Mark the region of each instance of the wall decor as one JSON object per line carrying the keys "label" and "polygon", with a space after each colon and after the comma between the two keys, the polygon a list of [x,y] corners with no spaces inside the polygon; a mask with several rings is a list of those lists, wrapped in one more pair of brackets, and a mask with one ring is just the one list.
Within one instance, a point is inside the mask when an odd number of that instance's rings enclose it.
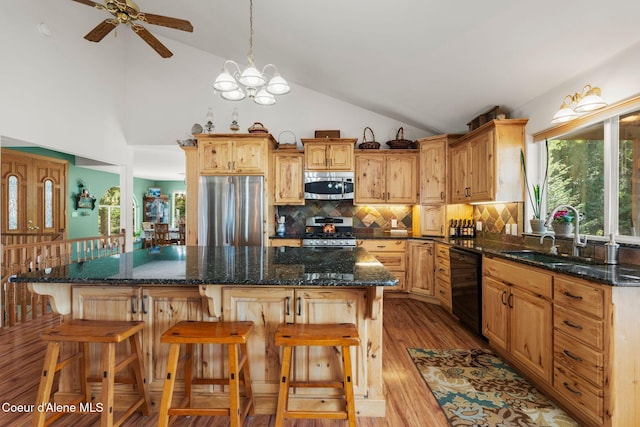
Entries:
{"label": "wall decor", "polygon": [[92,196],[82,180],[79,180],[78,183],[79,190],[78,194],[76,194],[75,198],[76,210],[81,209],[91,209],[91,210],[95,209],[95,204],[96,198]]}
{"label": "wall decor", "polygon": [[149,187],[148,192],[148,196],[151,197],[160,197],[161,195],[161,189],[159,188],[153,187]]}

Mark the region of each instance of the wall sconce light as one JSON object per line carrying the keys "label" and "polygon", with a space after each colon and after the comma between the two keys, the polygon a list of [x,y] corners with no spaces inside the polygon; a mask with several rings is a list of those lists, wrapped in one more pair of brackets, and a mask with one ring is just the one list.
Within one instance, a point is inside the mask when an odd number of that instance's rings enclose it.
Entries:
{"label": "wall sconce light", "polygon": [[601,97],[601,89],[587,84],[583,88],[581,93],[575,93],[572,95],[568,95],[564,98],[561,106],[554,116],[551,122],[555,124],[567,122],[576,119],[581,114],[597,110],[607,106],[607,102]]}

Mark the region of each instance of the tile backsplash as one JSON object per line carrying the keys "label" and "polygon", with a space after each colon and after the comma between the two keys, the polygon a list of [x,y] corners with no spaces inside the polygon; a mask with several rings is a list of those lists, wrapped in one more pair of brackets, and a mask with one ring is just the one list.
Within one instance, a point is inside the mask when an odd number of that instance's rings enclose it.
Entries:
{"label": "tile backsplash", "polygon": [[353,205],[351,201],[325,201],[307,200],[304,206],[277,206],[276,214],[280,216],[284,215],[286,219],[287,233],[300,233],[304,232],[306,218],[314,216],[340,216],[353,217],[353,224],[354,228],[378,229],[391,228],[391,219],[395,218],[398,222],[398,228],[411,229],[413,220],[412,206],[394,205],[378,205],[374,206],[358,205]]}
{"label": "tile backsplash", "polygon": [[522,219],[523,215],[523,203],[512,202],[508,203],[482,204],[473,206],[473,218],[476,222],[481,221],[483,232],[488,233],[504,234],[506,225],[518,224],[519,233],[522,233],[524,224]]}

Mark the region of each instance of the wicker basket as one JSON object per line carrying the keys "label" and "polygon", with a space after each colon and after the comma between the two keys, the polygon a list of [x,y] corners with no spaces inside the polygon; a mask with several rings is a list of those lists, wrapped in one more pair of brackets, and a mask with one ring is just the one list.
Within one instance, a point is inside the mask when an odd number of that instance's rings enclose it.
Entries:
{"label": "wicker basket", "polygon": [[[375,136],[371,128],[369,127],[365,127],[363,133],[362,143],[360,144],[359,144],[358,148],[363,149],[379,149],[381,144],[375,141]],[[371,141],[367,141],[366,132],[368,130],[369,130],[371,134]]]}
{"label": "wicker basket", "polygon": [[392,149],[404,149],[415,148],[415,142],[410,140],[404,139],[404,134],[403,127],[400,127],[396,135],[396,139],[388,141],[386,144]]}

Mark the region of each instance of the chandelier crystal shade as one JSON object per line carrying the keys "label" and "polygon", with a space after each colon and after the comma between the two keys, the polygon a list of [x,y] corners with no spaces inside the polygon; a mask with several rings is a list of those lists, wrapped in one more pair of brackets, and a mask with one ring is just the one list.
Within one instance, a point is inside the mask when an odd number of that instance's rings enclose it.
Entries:
{"label": "chandelier crystal shade", "polygon": [[560,108],[553,117],[551,122],[555,124],[564,123],[578,118],[580,114],[591,112],[605,107],[609,104],[601,97],[601,89],[587,84],[584,87],[581,93],[575,93],[572,95],[568,95],[564,98]]}
{"label": "chandelier crystal shade", "polygon": [[[290,87],[285,79],[280,75],[276,66],[272,64],[265,65],[261,71],[256,67],[253,61],[253,0],[250,0],[250,30],[248,64],[243,71],[236,61],[229,60],[225,61],[221,73],[217,76],[213,85],[215,91],[219,92],[223,99],[234,101],[238,101],[246,98],[247,96],[256,103],[262,105],[271,105],[276,103],[275,95],[283,95],[290,92]],[[272,75],[269,77],[266,70],[272,70]]]}

